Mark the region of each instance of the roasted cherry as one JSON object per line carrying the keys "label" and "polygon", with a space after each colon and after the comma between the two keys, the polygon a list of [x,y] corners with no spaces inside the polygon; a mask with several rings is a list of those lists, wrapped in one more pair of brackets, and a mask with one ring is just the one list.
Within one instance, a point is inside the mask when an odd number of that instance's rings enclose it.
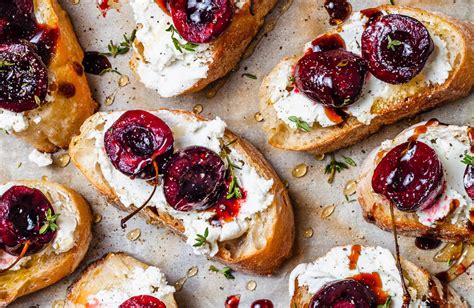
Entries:
{"label": "roasted cherry", "polygon": [[37,108],[44,100],[46,96],[48,87],[48,70],[40,58],[36,53],[34,46],[26,42],[15,44],[0,44],[0,81],[0,108],[6,109],[15,112],[21,112]]}
{"label": "roasted cherry", "polygon": [[169,4],[174,25],[176,29],[183,39],[189,42],[196,43],[206,43],[216,39],[222,33],[227,29],[231,22],[234,12],[234,4],[229,0],[171,0]]}
{"label": "roasted cherry", "polygon": [[49,228],[43,228],[48,221],[48,213],[54,216],[54,211],[49,201],[40,190],[23,186],[13,186],[4,193],[0,198],[0,249],[4,250],[9,254],[17,256],[21,254],[25,245],[28,240],[28,248],[25,255],[30,255],[40,251],[43,247],[54,239],[56,232]]}
{"label": "roasted cherry", "polygon": [[428,31],[422,23],[415,19],[407,16],[396,14],[389,14],[376,19],[369,24],[363,33],[361,41],[362,45],[362,56],[367,62],[370,72],[379,79],[388,83],[395,84],[405,83],[409,81],[421,71],[434,48],[434,44]]}
{"label": "roasted cherry", "polygon": [[171,130],[166,123],[156,116],[145,111],[137,110],[132,110],[124,113],[107,131],[104,138],[105,148],[107,155],[115,168],[131,178],[151,179],[156,177],[156,171],[152,161],[158,162],[159,170],[173,152],[173,146],[174,140]]}
{"label": "roasted cherry", "polygon": [[372,308],[377,306],[377,300],[370,288],[359,282],[349,279],[345,279],[325,284],[312,298],[309,307],[312,308],[331,307],[346,308],[352,307],[363,308]]}
{"label": "roasted cherry", "polygon": [[255,301],[251,304],[251,308],[272,308],[274,307],[273,302],[267,299],[260,299]]}
{"label": "roasted cherry", "polygon": [[295,70],[295,83],[298,89],[309,98],[324,105],[339,108],[353,103],[360,97],[365,80],[367,72],[366,64],[364,60],[353,53],[340,49],[309,53],[301,58],[296,65]]}
{"label": "roasted cherry", "polygon": [[160,300],[152,296],[146,295],[141,295],[137,296],[134,296],[127,300],[118,307],[120,308],[166,308],[166,305]]}
{"label": "roasted cherry", "polygon": [[214,152],[206,148],[197,146],[193,146],[182,150],[174,154],[166,165],[164,173],[164,192],[167,202],[175,209],[181,211],[204,210],[210,208],[222,195],[225,191],[226,166],[220,156]]}
{"label": "roasted cherry", "polygon": [[412,211],[425,209],[432,206],[443,189],[443,171],[441,163],[435,151],[430,147],[424,143],[419,141],[411,141],[400,144],[388,152],[379,163],[374,171],[372,182],[372,186],[375,192],[383,195],[391,201],[400,211]]}
{"label": "roasted cherry", "polygon": [[464,186],[469,197],[473,200],[474,200],[474,165],[468,165],[466,168],[464,175],[463,182],[464,182]]}

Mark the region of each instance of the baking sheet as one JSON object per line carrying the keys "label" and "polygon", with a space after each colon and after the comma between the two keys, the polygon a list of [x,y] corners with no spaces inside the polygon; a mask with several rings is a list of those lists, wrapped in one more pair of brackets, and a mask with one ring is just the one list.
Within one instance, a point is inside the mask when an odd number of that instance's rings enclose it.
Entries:
{"label": "baking sheet", "polygon": [[[300,53],[302,45],[329,27],[327,14],[322,5],[323,0],[294,0],[293,5],[279,20],[273,31],[263,38],[251,58],[241,62],[240,69],[232,74],[228,81],[213,99],[206,99],[202,93],[173,99],[162,99],[154,91],[146,89],[131,73],[127,64],[130,54],[112,59],[112,64],[122,73],[130,76],[131,85],[119,89],[117,84],[118,76],[114,74],[107,74],[103,77],[89,76],[95,99],[102,104],[101,110],[140,109],[151,109],[159,107],[179,108],[190,110],[198,103],[204,106],[203,115],[210,117],[219,116],[227,122],[229,127],[256,145],[273,165],[282,178],[288,180],[296,217],[296,239],[293,257],[271,277],[259,277],[237,273],[234,280],[227,280],[220,274],[209,272],[209,265],[222,266],[201,256],[195,256],[187,245],[168,231],[151,226],[138,219],[130,221],[126,232],[120,228],[119,221],[123,214],[111,206],[107,206],[105,199],[99,196],[72,164],[65,168],[53,167],[39,168],[27,159],[32,148],[11,137],[0,135],[0,181],[20,179],[39,179],[45,175],[51,180],[71,186],[86,197],[95,211],[103,216],[102,221],[93,227],[93,240],[85,261],[74,275],[49,288],[18,300],[12,307],[23,307],[32,306],[49,307],[57,300],[64,299],[67,287],[86,264],[111,251],[124,251],[144,261],[161,267],[171,284],[184,276],[190,267],[199,267],[198,275],[187,280],[182,290],[176,293],[177,302],[182,307],[223,307],[226,297],[232,294],[241,294],[241,307],[249,307],[254,300],[262,298],[271,299],[277,307],[288,307],[288,275],[298,263],[311,261],[324,254],[333,246],[354,243],[366,245],[380,245],[393,250],[392,236],[363,221],[357,202],[347,202],[342,193],[345,183],[359,175],[359,166],[337,174],[333,185],[327,183],[324,168],[328,161],[316,161],[310,154],[287,152],[275,149],[268,145],[260,124],[254,120],[254,114],[258,111],[257,92],[262,78],[282,57]],[[106,18],[102,17],[93,0],[82,0],[77,6],[68,0],[61,0],[62,5],[68,10],[82,46],[87,50],[105,50],[109,40],[120,41],[124,32],[130,33],[134,26],[130,5],[123,0],[120,11],[109,11]],[[360,165],[367,152],[384,140],[394,136],[405,127],[420,120],[435,117],[446,123],[474,125],[474,95],[466,98],[410,120],[406,120],[386,128],[362,143],[340,151],[335,154],[350,156]],[[407,1],[395,0],[396,4],[405,4],[443,12],[461,19],[474,19],[474,0],[428,0]],[[433,272],[446,268],[446,264],[437,264],[432,261],[433,252],[422,251],[414,247],[414,238],[400,238],[402,255]],[[474,299],[473,268],[453,282],[452,286],[473,305]],[[292,178],[291,171],[298,163],[306,163],[310,168],[304,178]],[[355,10],[386,3],[388,1],[369,1],[353,0],[352,4]],[[141,238],[133,242],[126,239],[127,232],[135,228],[141,228]],[[322,208],[332,204],[336,205],[334,213],[328,218],[320,219]],[[104,106],[104,99],[117,90],[115,102],[110,106]],[[314,230],[314,237],[308,238],[303,237],[303,231],[310,227]],[[247,291],[246,286],[253,279],[257,284],[256,291]],[[241,77],[244,72],[256,75],[258,80]]]}

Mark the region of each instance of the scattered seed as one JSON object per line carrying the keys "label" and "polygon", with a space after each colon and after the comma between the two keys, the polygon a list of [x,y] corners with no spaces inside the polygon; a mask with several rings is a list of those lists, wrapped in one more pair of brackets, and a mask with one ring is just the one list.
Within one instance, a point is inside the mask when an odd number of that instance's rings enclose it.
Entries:
{"label": "scattered seed", "polygon": [[115,100],[116,92],[113,92],[112,94],[106,97],[105,101],[105,105],[108,106],[109,106],[113,104]]}
{"label": "scattered seed", "polygon": [[317,154],[313,157],[318,161],[320,161],[324,160],[325,156],[324,152],[323,154]]}
{"label": "scattered seed", "polygon": [[304,230],[304,232],[303,236],[306,238],[311,238],[313,236],[314,232],[312,228],[308,228]]}
{"label": "scattered seed", "polygon": [[187,277],[183,277],[181,278],[177,281],[174,284],[175,289],[176,291],[180,291],[183,287],[186,281],[187,281]]}
{"label": "scattered seed", "polygon": [[257,287],[257,283],[253,280],[252,280],[248,282],[246,286],[247,290],[252,291],[254,291],[256,288]]}
{"label": "scattered seed", "polygon": [[300,178],[306,175],[308,168],[307,164],[301,163],[294,168],[292,172],[292,175],[297,178]]}
{"label": "scattered seed", "polygon": [[137,228],[138,229],[135,229],[131,231],[127,234],[127,238],[131,241],[135,241],[136,240],[140,237],[141,233],[141,230]]}
{"label": "scattered seed", "polygon": [[355,180],[351,180],[347,182],[344,188],[343,192],[345,196],[350,196],[356,193],[357,183]]}
{"label": "scattered seed", "polygon": [[198,104],[193,107],[193,112],[196,114],[201,114],[203,110],[203,106],[200,104]]}
{"label": "scattered seed", "polygon": [[63,308],[65,305],[65,301],[63,300],[55,300],[52,305],[52,308]]}
{"label": "scattered seed", "polygon": [[63,168],[65,167],[70,163],[70,159],[71,159],[68,153],[63,153],[65,154],[61,154],[55,161],[55,164],[59,167]]}
{"label": "scattered seed", "polygon": [[119,79],[118,78],[118,83],[119,87],[124,87],[130,83],[129,81],[129,77],[126,75],[121,75]]}
{"label": "scattered seed", "polygon": [[189,278],[193,277],[197,275],[198,271],[199,270],[197,266],[194,266],[190,268],[187,273],[187,277]]}
{"label": "scattered seed", "polygon": [[323,208],[322,212],[321,213],[321,218],[326,218],[330,216],[331,216],[334,211],[335,207],[334,203],[333,205],[329,205]]}
{"label": "scattered seed", "polygon": [[258,113],[255,113],[254,118],[257,122],[260,122],[264,120],[263,116],[260,112],[256,112]]}
{"label": "scattered seed", "polygon": [[98,223],[102,221],[102,215],[99,213],[94,213],[93,220],[94,223]]}
{"label": "scattered seed", "polygon": [[43,177],[42,175],[42,180],[44,181],[48,181],[48,176],[44,175]]}

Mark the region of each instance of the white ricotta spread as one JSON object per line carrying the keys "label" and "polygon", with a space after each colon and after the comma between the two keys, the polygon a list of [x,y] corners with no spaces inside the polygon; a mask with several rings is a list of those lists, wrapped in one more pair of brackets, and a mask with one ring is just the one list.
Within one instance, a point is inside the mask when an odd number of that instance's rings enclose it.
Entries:
{"label": "white ricotta spread", "polygon": [[34,149],[29,155],[28,157],[30,161],[34,163],[39,167],[43,167],[51,165],[53,163],[52,156],[50,153],[45,153],[37,151],[39,150]]}
{"label": "white ricotta spread", "polygon": [[[214,226],[209,223],[209,219],[215,214],[211,211],[193,212],[185,212],[177,211],[167,204],[162,186],[159,186],[150,204],[182,221],[185,229],[184,233],[187,238],[187,243],[192,246],[196,243],[197,234],[204,234],[207,227],[209,233],[207,240],[207,244],[200,247],[193,247],[195,253],[214,255],[218,252],[218,242],[234,239],[244,234],[254,222],[253,216],[257,213],[263,211],[272,204],[274,196],[270,192],[273,182],[264,178],[257,173],[256,169],[249,165],[244,157],[231,147],[230,157],[233,162],[239,165],[243,161],[242,169],[235,169],[235,173],[240,185],[246,192],[246,197],[240,205],[240,210],[238,214],[232,221],[222,222],[222,226]],[[111,114],[101,114],[96,126],[100,128],[91,132],[85,138],[95,139],[97,159],[104,177],[117,194],[123,206],[140,205],[145,201],[152,191],[153,187],[143,180],[132,180],[113,167],[104,149],[104,132],[122,115],[121,111]],[[164,121],[172,129],[175,142],[175,151],[193,145],[206,147],[217,153],[220,153],[220,141],[223,137],[226,124],[219,118],[208,121],[199,121],[186,115],[176,114],[166,110],[161,110],[153,113]]]}
{"label": "white ricotta spread", "polygon": [[131,272],[128,268],[124,269],[128,272],[122,273],[128,278],[125,280],[115,280],[112,287],[98,292],[97,294],[91,295],[88,298],[88,305],[95,307],[117,307],[133,296],[146,295],[152,296],[158,299],[163,300],[166,296],[175,292],[174,287],[168,285],[165,277],[157,267],[150,266],[146,269],[139,267],[135,267]]}
{"label": "white ricotta spread", "polygon": [[[295,281],[297,278],[298,286],[307,286],[309,294],[314,294],[322,288],[327,283],[337,280],[348,278],[363,273],[370,273],[377,272],[381,278],[383,290],[391,296],[391,307],[401,307],[403,302],[403,289],[400,276],[395,259],[390,251],[381,247],[362,247],[358,261],[354,270],[349,269],[349,257],[351,253],[351,245],[333,248],[324,256],[311,263],[303,264],[298,265],[290,274],[289,284],[290,298],[295,293]],[[418,307],[421,301],[416,299],[416,290],[410,287],[409,290],[412,300],[410,307]]]}
{"label": "white ricotta spread", "polygon": [[0,108],[0,130],[3,130],[8,133],[16,132],[20,132],[26,130],[29,126],[28,120],[23,112],[19,113],[12,112],[8,110]]}
{"label": "white ricotta spread", "polygon": [[[50,201],[55,214],[60,214],[56,221],[58,227],[56,236],[50,245],[47,246],[37,254],[49,254],[53,253],[58,254],[64,253],[73,248],[75,243],[74,234],[78,224],[77,219],[78,214],[75,208],[71,204],[72,202],[68,195],[58,190],[55,191],[45,190],[41,187],[34,187],[32,188],[40,189]],[[0,249],[0,269],[7,268],[17,257],[12,256]],[[0,186],[0,195],[2,195],[13,186],[25,184],[10,182]],[[29,261],[32,257],[25,257],[10,270],[18,270]]]}
{"label": "white ricotta spread", "polygon": [[[465,154],[470,153],[470,143],[468,135],[468,126],[441,125],[428,125],[426,133],[419,134],[417,140],[425,143],[435,150],[442,164],[443,168],[445,183],[445,189],[439,200],[430,208],[416,212],[421,223],[428,226],[434,226],[438,220],[443,219],[450,215],[450,222],[454,224],[457,223],[465,223],[469,218],[469,212],[473,207],[473,203],[470,197],[468,196],[463,183],[463,176],[466,168],[465,164],[461,162]],[[400,144],[406,141],[415,134],[415,128],[427,122],[422,122],[405,130],[392,140],[388,140],[382,143],[381,149],[387,151]],[[453,211],[452,204],[459,202],[459,206]]]}
{"label": "white ricotta spread", "polygon": [[[323,127],[327,127],[335,125],[325,113],[322,105],[314,102],[294,88],[290,79],[292,75],[292,69],[298,60],[288,59],[278,66],[270,77],[269,92],[272,93],[270,98],[277,113],[278,118],[292,128],[296,128],[296,124],[288,119],[291,116],[299,117],[310,125],[316,122]],[[347,113],[355,117],[361,122],[368,125],[376,115],[371,111],[373,103],[381,98],[395,95],[404,85],[393,85],[379,80],[369,73],[360,98],[354,103],[343,110]],[[441,84],[447,79],[452,68],[445,42],[434,33],[430,32],[434,45],[434,50],[416,80],[422,80],[424,84]],[[347,50],[361,56],[361,37],[368,18],[356,11],[345,23],[338,33],[345,42]],[[311,41],[304,48],[305,53],[310,47]]]}

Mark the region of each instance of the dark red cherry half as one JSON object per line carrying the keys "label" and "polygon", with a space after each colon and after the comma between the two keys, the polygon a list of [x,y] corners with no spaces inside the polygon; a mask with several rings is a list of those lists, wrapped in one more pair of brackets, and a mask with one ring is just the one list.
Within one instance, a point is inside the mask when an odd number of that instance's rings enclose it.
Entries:
{"label": "dark red cherry half", "polygon": [[377,166],[374,172],[372,180],[372,186],[375,192],[383,195],[388,199],[401,211],[412,211],[425,209],[434,205],[436,199],[443,190],[443,171],[441,163],[435,151],[425,143],[418,141],[412,141],[400,144],[388,152],[383,158]]}
{"label": "dark red cherry half", "polygon": [[409,81],[419,73],[423,68],[429,56],[433,51],[434,45],[430,35],[426,28],[422,23],[415,19],[407,16],[396,14],[391,14],[380,17],[369,24],[363,33],[361,41],[362,45],[362,56],[367,62],[370,71],[374,76],[383,81],[388,83],[395,84],[405,83]]}
{"label": "dark red cherry half", "polygon": [[363,284],[354,280],[346,279],[325,284],[312,298],[309,307],[312,308],[331,307],[346,308],[373,308],[377,306],[377,301],[375,296],[371,289]]}
{"label": "dark red cherry half", "polygon": [[166,165],[164,173],[164,192],[167,202],[175,209],[181,211],[196,211],[208,209],[220,198],[225,191],[226,166],[220,156],[214,152],[204,147],[196,146],[192,146],[177,152],[172,156]]}
{"label": "dark red cherry half", "polygon": [[27,240],[30,241],[26,255],[31,255],[41,250],[44,246],[52,241],[56,235],[56,231],[49,230],[44,234],[40,234],[40,229],[45,225],[48,209],[54,216],[54,211],[49,201],[40,190],[23,186],[13,186],[4,193],[0,198],[0,248],[12,255],[19,256]]}
{"label": "dark red cherry half", "polygon": [[21,112],[37,108],[44,100],[46,96],[48,87],[48,70],[40,58],[36,53],[35,47],[27,42],[15,44],[0,44],[0,108],[6,109],[15,112]]}
{"label": "dark red cherry half", "polygon": [[367,73],[367,69],[365,61],[357,55],[342,49],[331,50],[306,54],[297,63],[295,69],[295,82],[296,86],[301,92],[314,101],[324,105],[338,108],[352,104],[360,97]]}
{"label": "dark red cherry half", "polygon": [[124,174],[132,178],[149,179],[156,177],[156,173],[153,164],[153,160],[157,161],[160,170],[163,165],[173,152],[173,146],[174,140],[171,130],[166,123],[156,116],[148,112],[140,110],[132,110],[124,113],[107,131],[104,136],[105,150],[111,162],[115,168]]}
{"label": "dark red cherry half", "polygon": [[473,200],[474,200],[474,165],[468,165],[466,168],[463,179],[464,185],[464,186],[469,197]]}
{"label": "dark red cherry half", "polygon": [[272,301],[267,299],[260,299],[255,301],[251,304],[251,308],[274,308],[274,306]]}
{"label": "dark red cherry half", "polygon": [[127,300],[118,307],[120,308],[166,308],[166,305],[160,300],[152,296],[146,295],[141,295],[137,296],[134,296]]}
{"label": "dark red cherry half", "polygon": [[207,43],[214,40],[227,29],[231,22],[234,12],[234,4],[229,0],[171,0],[169,4],[174,25],[176,29],[183,39],[189,42],[196,43]]}

